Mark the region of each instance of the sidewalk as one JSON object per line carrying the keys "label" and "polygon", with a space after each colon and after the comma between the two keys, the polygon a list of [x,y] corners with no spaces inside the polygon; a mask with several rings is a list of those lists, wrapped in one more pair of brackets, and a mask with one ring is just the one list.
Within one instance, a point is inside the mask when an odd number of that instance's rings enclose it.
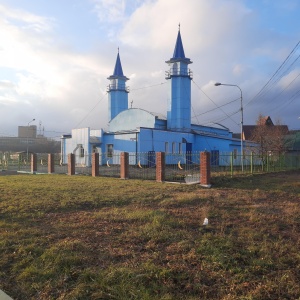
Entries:
{"label": "sidewalk", "polygon": [[0,291],[0,300],[14,300],[6,294],[1,290]]}

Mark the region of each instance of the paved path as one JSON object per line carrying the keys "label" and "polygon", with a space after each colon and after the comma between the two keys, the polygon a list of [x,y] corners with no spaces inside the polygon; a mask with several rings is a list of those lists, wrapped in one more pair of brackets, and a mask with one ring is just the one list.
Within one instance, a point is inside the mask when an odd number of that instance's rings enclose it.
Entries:
{"label": "paved path", "polygon": [[14,300],[6,294],[1,290],[0,291],[0,300]]}

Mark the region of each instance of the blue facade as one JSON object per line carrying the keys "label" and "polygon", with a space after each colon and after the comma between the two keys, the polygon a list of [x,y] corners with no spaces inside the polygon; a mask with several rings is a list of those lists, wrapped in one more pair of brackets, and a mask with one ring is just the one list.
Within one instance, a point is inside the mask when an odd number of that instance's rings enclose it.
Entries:
{"label": "blue facade", "polygon": [[138,108],[128,108],[128,89],[126,85],[127,78],[123,73],[119,52],[118,54],[113,75],[109,76],[110,84],[108,88],[109,116],[109,128],[106,132],[102,129],[98,130],[91,130],[87,128],[72,130],[72,135],[62,136],[62,154],[63,162],[67,162],[67,154],[72,153],[79,157],[78,162],[89,164],[89,160],[83,158],[94,152],[100,152],[102,163],[117,163],[115,154],[122,152],[136,153],[144,153],[147,160],[147,153],[162,152],[181,155],[187,152],[202,151],[207,150],[215,153],[222,152],[240,151],[240,140],[232,139],[232,133],[225,127],[221,125],[213,127],[191,124],[191,87],[192,73],[187,66],[192,63],[190,59],[185,57],[180,31],[178,31],[173,57],[166,62],[170,68],[166,73],[166,79],[170,81],[167,117]]}
{"label": "blue facade", "polygon": [[168,126],[168,130],[189,131],[191,126],[191,84],[192,74],[190,70],[188,69],[188,65],[192,63],[189,58],[185,57],[180,31],[178,33],[173,56],[170,60],[166,62],[170,66],[170,70],[166,74],[166,79],[170,81],[170,94],[168,100],[168,109],[167,114]]}

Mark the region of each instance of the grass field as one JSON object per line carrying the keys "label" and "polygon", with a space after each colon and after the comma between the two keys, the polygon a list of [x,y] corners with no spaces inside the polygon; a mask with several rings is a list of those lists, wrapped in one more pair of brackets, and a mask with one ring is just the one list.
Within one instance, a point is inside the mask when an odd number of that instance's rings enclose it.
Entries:
{"label": "grass field", "polygon": [[[0,288],[15,300],[38,299],[174,299],[178,300],[185,299],[262,299],[300,299],[300,172],[286,172],[232,179],[223,177],[214,180],[212,189],[205,189],[197,185],[185,185],[145,181],[58,175],[24,175],[0,177]],[[204,218],[209,218],[208,226],[202,226]]]}

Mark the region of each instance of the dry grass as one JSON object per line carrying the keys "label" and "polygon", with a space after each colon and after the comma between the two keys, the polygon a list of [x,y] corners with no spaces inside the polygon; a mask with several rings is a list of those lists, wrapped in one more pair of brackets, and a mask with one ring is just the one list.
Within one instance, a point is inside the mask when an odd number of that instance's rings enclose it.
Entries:
{"label": "dry grass", "polygon": [[[80,176],[70,177],[61,175],[9,176],[0,178],[0,251],[1,255],[0,270],[0,287],[16,300],[21,299],[222,299],[299,299],[300,295],[300,243],[299,239],[300,223],[300,172],[288,172],[231,179],[225,178],[215,178],[213,188],[208,190],[196,185],[191,186],[155,183],[147,181],[109,179]],[[209,219],[208,227],[201,226],[205,217]]]}

